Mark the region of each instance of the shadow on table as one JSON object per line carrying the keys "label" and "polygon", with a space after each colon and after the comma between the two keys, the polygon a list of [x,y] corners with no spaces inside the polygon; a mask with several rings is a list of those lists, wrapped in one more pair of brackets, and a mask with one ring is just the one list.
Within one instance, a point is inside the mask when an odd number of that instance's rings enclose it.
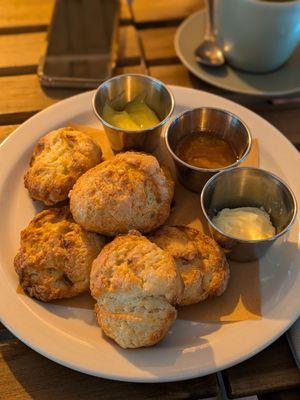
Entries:
{"label": "shadow on table", "polygon": [[[136,383],[113,381],[87,375],[64,367],[51,361],[30,349],[21,343],[17,342],[7,346],[2,350],[2,354],[5,364],[6,371],[5,375],[8,379],[1,388],[1,394],[7,398],[28,398],[36,400],[71,399],[90,400],[103,398],[112,400],[127,399],[156,399],[154,398],[174,399],[191,398],[206,398],[216,395],[218,391],[218,387],[215,375],[211,375],[198,379],[198,378],[185,381],[169,383]],[[128,353],[133,352],[128,349]]]}

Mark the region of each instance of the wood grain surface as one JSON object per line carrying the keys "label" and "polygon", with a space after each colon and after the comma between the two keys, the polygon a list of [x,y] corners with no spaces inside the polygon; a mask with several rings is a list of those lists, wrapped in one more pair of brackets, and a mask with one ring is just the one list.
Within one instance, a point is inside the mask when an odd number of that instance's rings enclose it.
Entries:
{"label": "wood grain surface", "polygon": [[233,398],[253,395],[258,393],[262,393],[274,391],[279,391],[284,389],[299,388],[300,394],[300,372],[297,367],[292,355],[285,334],[274,343],[262,352],[246,361],[224,371],[223,374],[229,395]]}
{"label": "wood grain surface", "polygon": [[6,34],[0,35],[0,75],[15,74],[35,73],[40,58],[45,51],[46,43],[46,32],[33,32],[31,33]]}
{"label": "wood grain surface", "polygon": [[177,29],[176,27],[162,27],[164,28],[147,29],[143,29],[139,30],[146,60],[147,60],[148,65],[155,65],[179,63],[179,61],[176,55],[174,45],[174,36]]}
{"label": "wood grain surface", "polygon": [[216,375],[210,375],[205,377],[177,383],[157,384],[137,384],[107,380],[86,375],[58,365],[35,352],[18,341],[7,341],[0,344],[0,399],[11,400],[27,399],[46,400],[58,399],[63,400],[76,399],[85,400],[99,399],[106,400],[132,399],[155,400],[170,400],[199,399],[213,396],[218,393],[218,385]]}
{"label": "wood grain surface", "polygon": [[141,55],[136,28],[132,25],[128,25],[126,26],[121,26],[119,29],[119,46],[118,61],[118,65],[138,65],[141,61]]}
{"label": "wood grain surface", "polygon": [[138,24],[152,22],[156,23],[163,21],[170,22],[175,21],[177,22],[183,19],[192,13],[203,7],[204,1],[202,0],[150,0],[133,0],[132,4],[132,8],[133,12],[134,22]]}
{"label": "wood grain surface", "polygon": [[0,0],[0,32],[32,31],[45,30],[51,16],[54,0],[25,0],[27,1],[19,0]]}
{"label": "wood grain surface", "polygon": [[258,396],[258,400],[299,400],[300,398],[300,392],[299,388],[294,389],[276,392],[264,394]]}
{"label": "wood grain surface", "polygon": [[[4,140],[4,139],[10,135],[18,126],[19,125],[3,125],[5,126],[0,126],[0,145]],[[1,328],[1,323],[0,326]]]}
{"label": "wood grain surface", "polygon": [[34,74],[29,74],[27,75],[21,75],[0,77],[0,86],[2,89],[0,92],[0,124],[12,124],[22,122],[26,119],[34,114],[38,111],[48,106],[61,99],[77,93],[79,91],[66,89],[43,89],[40,84],[38,77]]}

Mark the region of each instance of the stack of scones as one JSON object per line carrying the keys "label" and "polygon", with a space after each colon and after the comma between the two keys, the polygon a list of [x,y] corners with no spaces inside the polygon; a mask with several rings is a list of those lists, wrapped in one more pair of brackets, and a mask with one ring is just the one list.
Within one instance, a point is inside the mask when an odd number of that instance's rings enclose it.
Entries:
{"label": "stack of scones", "polygon": [[123,348],[135,348],[153,345],[163,339],[177,316],[176,307],[190,305],[204,300],[211,295],[221,295],[227,287],[229,276],[229,267],[223,251],[212,238],[187,226],[168,226],[164,225],[170,213],[174,190],[174,182],[168,169],[160,165],[155,156],[131,151],[119,154],[109,160],[103,161],[101,150],[89,136],[72,128],[62,128],[49,133],[39,140],[33,152],[29,168],[24,177],[24,183],[32,199],[42,201],[48,208],[37,215],[21,233],[20,248],[13,262],[21,285],[27,295],[46,302],[74,296],[90,289],[92,295],[96,301],[95,314],[98,322],[104,333]]}

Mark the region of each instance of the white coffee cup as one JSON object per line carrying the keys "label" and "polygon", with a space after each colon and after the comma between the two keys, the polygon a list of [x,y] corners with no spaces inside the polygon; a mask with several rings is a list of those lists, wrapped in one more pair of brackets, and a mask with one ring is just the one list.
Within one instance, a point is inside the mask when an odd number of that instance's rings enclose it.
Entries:
{"label": "white coffee cup", "polygon": [[276,69],[286,62],[293,52],[300,40],[300,0],[281,1],[251,0],[215,0],[214,21],[216,35],[220,46],[223,50],[228,64],[245,71],[262,73],[271,71]]}

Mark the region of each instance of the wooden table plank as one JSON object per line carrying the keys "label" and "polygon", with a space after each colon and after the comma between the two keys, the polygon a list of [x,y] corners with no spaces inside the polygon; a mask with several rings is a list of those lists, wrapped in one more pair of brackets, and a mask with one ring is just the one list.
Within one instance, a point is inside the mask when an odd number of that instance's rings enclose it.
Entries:
{"label": "wooden table plank", "polygon": [[173,21],[177,22],[183,19],[194,12],[203,7],[204,1],[202,0],[176,0],[176,3],[172,0],[152,0],[150,3],[149,0],[133,0],[132,5],[133,16],[135,23],[140,24],[155,23],[155,24],[163,22],[161,21],[166,21],[169,23]]}
{"label": "wooden table plank", "polygon": [[130,8],[128,4],[128,0],[121,0],[121,8],[120,15],[121,23],[124,24],[128,24],[132,23],[133,20]]}
{"label": "wooden table plank", "polygon": [[[41,56],[44,54],[46,46],[46,32],[36,32],[32,33],[6,34],[0,35],[0,52],[1,56],[0,61],[0,76],[29,73],[35,73]],[[139,64],[141,59],[141,54],[137,37],[137,33],[135,27],[132,25],[126,25],[119,28],[119,44],[118,65],[130,65]]]}
{"label": "wooden table plank", "polygon": [[51,16],[53,5],[53,0],[25,0],[27,1],[19,0],[0,0],[0,31],[4,32],[9,31],[17,32],[20,31],[44,30],[49,22]]}
{"label": "wooden table plank", "polygon": [[[252,96],[242,96],[239,94],[220,89],[209,84],[203,81],[196,77],[192,74],[180,63],[175,63],[177,64],[150,66],[149,69],[150,75],[155,77],[170,85],[176,85],[194,88],[211,92],[218,95],[229,98],[232,100],[236,99],[239,103],[246,104],[256,102]],[[266,102],[258,98],[256,101],[260,103],[264,103]]]}
{"label": "wooden table plank", "polygon": [[[170,85],[175,85],[189,87],[210,92],[221,96],[229,98],[229,99],[245,105],[249,104],[253,104],[255,101],[252,96],[242,96],[239,94],[223,90],[213,86],[199,79],[192,74],[181,64],[171,64],[169,65],[165,65],[149,66],[149,72],[151,76],[153,76]],[[258,99],[255,102],[263,104],[269,109],[265,101]]]}
{"label": "wooden table plank", "polygon": [[179,64],[174,64],[172,65],[167,65],[153,66],[149,68],[150,75],[155,77],[159,79],[165,83],[172,85],[176,85],[190,87],[201,88],[201,81],[195,80],[191,74],[187,70],[183,65]]}
{"label": "wooden table plank", "polygon": [[0,397],[6,400],[32,399],[51,400],[57,398],[61,400],[68,399],[85,399],[120,400],[120,393],[124,399],[136,398],[134,399],[156,400],[197,399],[215,396],[218,391],[218,385],[216,375],[210,375],[206,377],[176,383],[158,384],[136,384],[107,380],[85,375],[56,364],[35,352],[16,340],[0,344],[0,382],[1,392]]}
{"label": "wooden table plank", "polygon": [[6,34],[0,35],[0,52],[1,56],[0,61],[0,75],[32,73],[36,71],[37,65],[42,54],[44,53],[46,45],[46,32],[33,32],[35,33],[11,34]]}
{"label": "wooden table plank", "polygon": [[22,122],[40,110],[50,105],[63,98],[67,97],[80,91],[65,89],[43,89],[40,84],[38,76],[29,74],[30,75],[21,75],[9,77],[0,77],[0,86],[2,90],[0,92],[0,125],[18,123]]}
{"label": "wooden table plank", "polygon": [[[0,0],[0,33],[27,32],[46,30],[51,18],[54,2],[54,0]],[[121,0],[121,11],[120,18],[122,24],[129,24],[132,20],[131,12],[128,5],[127,0]]]}
{"label": "wooden table plank", "polygon": [[285,135],[294,145],[298,145],[300,142],[300,125],[295,121],[299,121],[299,115],[300,111],[299,108],[300,106],[289,109],[284,109],[286,108],[281,109],[274,105],[269,105],[269,110],[266,108],[258,113],[267,120]]}
{"label": "wooden table plank", "polygon": [[117,67],[115,70],[115,74],[113,75],[118,75],[130,73],[147,74],[147,70],[144,64],[142,63],[138,65],[133,65]]}
{"label": "wooden table plank", "polygon": [[261,395],[258,396],[258,400],[299,400],[300,398],[300,390],[298,389],[291,389],[293,390],[280,391],[278,392]]}
{"label": "wooden table plank", "polygon": [[[19,125],[7,125],[5,126],[0,126],[0,145],[4,140],[4,139],[10,135]],[[4,326],[1,323],[0,322],[0,328]]]}
{"label": "wooden table plank", "polygon": [[234,398],[252,395],[260,393],[272,392],[300,387],[300,372],[297,367],[294,360],[286,338],[283,336],[265,350],[257,355],[246,361],[224,371],[223,376],[229,396]]}
{"label": "wooden table plank", "polygon": [[139,30],[139,32],[144,51],[145,59],[149,65],[155,65],[176,63],[179,62],[176,55],[174,45],[174,36],[177,29],[176,27],[163,27],[165,28],[145,29]]}
{"label": "wooden table plank", "polygon": [[121,26],[119,30],[119,47],[118,58],[117,62],[119,66],[130,65],[138,65],[141,61],[141,50],[140,50],[136,28],[132,25],[128,25],[124,26]]}

